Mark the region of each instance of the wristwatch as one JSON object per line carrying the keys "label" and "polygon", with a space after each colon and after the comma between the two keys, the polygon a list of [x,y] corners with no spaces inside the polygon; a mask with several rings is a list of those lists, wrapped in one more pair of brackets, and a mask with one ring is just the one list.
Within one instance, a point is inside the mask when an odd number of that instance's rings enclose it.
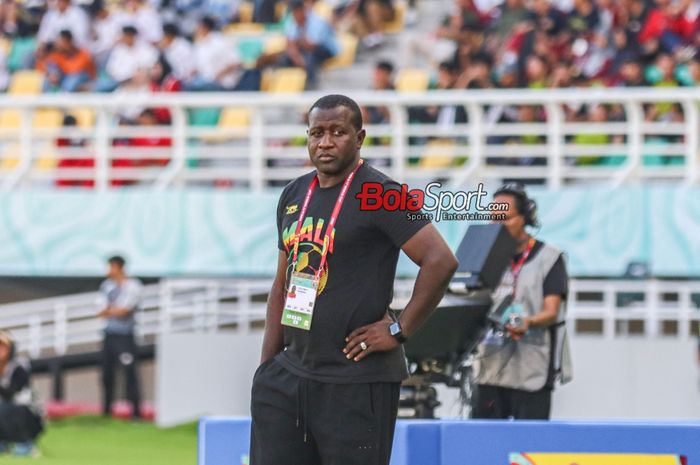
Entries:
{"label": "wristwatch", "polygon": [[395,338],[399,343],[403,343],[408,339],[403,335],[401,326],[399,322],[395,320],[389,327],[389,331],[391,336]]}

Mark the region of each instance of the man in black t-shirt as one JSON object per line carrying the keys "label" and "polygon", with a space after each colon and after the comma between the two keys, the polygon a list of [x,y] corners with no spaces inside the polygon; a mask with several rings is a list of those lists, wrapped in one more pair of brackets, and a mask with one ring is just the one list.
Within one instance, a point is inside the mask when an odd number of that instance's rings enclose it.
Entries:
{"label": "man in black t-shirt", "polygon": [[472,418],[549,419],[551,407],[551,394],[557,377],[565,383],[570,376],[567,357],[563,307],[568,293],[568,277],[562,253],[553,247],[534,238],[527,232],[526,226],[537,226],[535,202],[528,198],[523,186],[517,183],[510,183],[495,191],[494,202],[508,204],[504,225],[517,242],[516,252],[494,293],[494,300],[499,301],[510,295],[512,303],[502,314],[497,315],[505,326],[505,332],[491,330],[479,346],[476,367],[477,388],[472,399]]}
{"label": "man in black t-shirt", "polygon": [[[252,415],[251,465],[385,465],[389,463],[401,381],[408,377],[402,342],[412,335],[435,308],[457,266],[456,259],[435,228],[427,221],[410,221],[405,212],[384,210],[362,211],[357,196],[365,182],[375,183],[385,190],[401,188],[398,184],[362,161],[359,152],[365,137],[360,109],[354,101],[342,95],[329,95],[318,100],[309,111],[308,151],[316,170],[289,183],[281,195],[277,211],[279,258],[277,272],[269,298],[261,362],[253,380],[251,411]],[[402,249],[420,268],[412,298],[396,322],[389,311],[398,256]],[[293,298],[288,295],[292,285],[296,286]],[[311,317],[306,309],[311,304],[314,308]]]}

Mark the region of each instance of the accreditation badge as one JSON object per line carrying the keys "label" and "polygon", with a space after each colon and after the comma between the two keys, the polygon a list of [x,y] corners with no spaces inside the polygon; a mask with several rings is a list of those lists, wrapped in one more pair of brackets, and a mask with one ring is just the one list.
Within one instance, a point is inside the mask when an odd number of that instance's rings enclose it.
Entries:
{"label": "accreditation badge", "polygon": [[285,301],[281,324],[305,330],[310,330],[311,326],[313,312],[319,284],[319,278],[312,274],[296,272],[292,273],[288,290]]}

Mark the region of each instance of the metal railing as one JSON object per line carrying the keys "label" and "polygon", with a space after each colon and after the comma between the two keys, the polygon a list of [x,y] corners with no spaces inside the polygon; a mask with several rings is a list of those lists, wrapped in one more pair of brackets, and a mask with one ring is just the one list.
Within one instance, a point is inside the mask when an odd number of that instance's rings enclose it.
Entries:
{"label": "metal railing", "polygon": [[[441,178],[457,187],[479,180],[511,178],[544,180],[551,188],[572,182],[597,180],[614,185],[649,179],[675,179],[692,185],[700,178],[698,140],[700,88],[669,88],[437,91],[409,94],[389,92],[355,92],[351,94],[361,105],[385,107],[390,115],[387,123],[367,126],[368,138],[361,153],[396,179],[415,184]],[[0,187],[6,191],[26,187],[54,187],[56,183],[73,184],[87,181],[99,190],[126,184],[148,185],[158,189],[196,185],[238,186],[256,190],[282,184],[310,169],[305,147],[306,126],[303,121],[307,109],[321,95],[316,93],[278,94],[234,93],[152,94],[145,100],[143,94],[77,94],[0,97],[0,117],[0,132]],[[563,108],[597,103],[615,105],[619,110],[618,122],[568,122]],[[118,123],[122,111],[146,108],[168,108],[172,123],[166,126],[131,126]],[[468,118],[466,123],[415,124],[415,108],[462,106]],[[499,122],[498,116],[504,108],[536,106],[544,120],[537,122]],[[671,122],[645,120],[646,106],[675,105],[680,116]],[[78,115],[79,126],[55,127],[63,112]],[[576,137],[591,134],[593,139]]]}
{"label": "metal railing", "polygon": [[[671,337],[686,340],[696,335],[700,319],[700,281],[624,280],[597,280],[571,279],[567,309],[567,321],[573,334],[594,336],[609,339],[632,337]],[[271,283],[269,279],[250,280],[206,279],[170,279],[154,285],[145,286],[141,310],[137,314],[137,336],[140,341],[153,340],[157,335],[175,332],[217,332],[225,329],[239,334],[262,330],[265,317],[266,299]],[[101,329],[104,323],[96,317],[97,305],[97,292],[0,305],[0,328],[11,330],[17,339],[20,350],[25,351],[33,358],[77,352],[96,345],[101,339]],[[411,293],[413,280],[398,280],[395,285],[395,299],[404,301]]]}

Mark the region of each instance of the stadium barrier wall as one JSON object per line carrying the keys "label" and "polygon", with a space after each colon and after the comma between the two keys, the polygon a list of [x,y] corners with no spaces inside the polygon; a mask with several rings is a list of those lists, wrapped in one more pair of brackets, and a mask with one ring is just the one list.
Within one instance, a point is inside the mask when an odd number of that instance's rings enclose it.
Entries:
{"label": "stadium barrier wall", "polygon": [[[700,396],[697,391],[700,374],[697,362],[697,341],[671,338],[620,338],[612,340],[572,334],[571,342],[574,373],[573,381],[554,390],[552,417],[556,419],[620,419],[640,421],[647,419],[666,421],[670,419],[688,421],[700,418]],[[193,420],[204,415],[227,415],[246,416],[250,414],[250,391],[253,376],[259,360],[262,331],[245,335],[222,332],[217,334],[174,334],[161,337],[157,346],[156,401],[158,425],[167,426]],[[459,416],[458,389],[438,385],[440,405],[436,412],[437,417],[446,418]]]}
{"label": "stadium barrier wall", "polygon": [[[124,189],[120,191],[100,192],[81,191],[15,192],[0,194],[0,213],[5,225],[0,231],[0,275],[49,276],[101,275],[104,271],[104,258],[118,251],[129,257],[130,273],[142,276],[274,276],[277,259],[275,214],[280,191],[251,192],[217,189],[166,191]],[[570,274],[577,276],[622,276],[631,261],[649,262],[654,276],[700,276],[700,189],[677,186],[657,186],[610,188],[588,186],[563,188],[559,190],[532,189],[532,195],[538,202],[542,228],[536,232],[537,236],[566,252]],[[452,248],[456,249],[468,225],[473,222],[442,220],[436,224]],[[398,266],[399,275],[413,276],[417,268],[403,255]],[[491,193],[496,185],[485,187]]]}
{"label": "stadium barrier wall", "polygon": [[[632,454],[649,454],[653,456],[643,463],[669,464],[670,456],[685,457],[688,465],[700,465],[700,423],[671,423],[573,422],[557,421],[547,422],[525,421],[410,421],[398,420],[390,465],[507,465],[511,463],[538,465],[539,461],[510,461],[517,458],[525,460],[529,454],[548,453],[561,453],[560,461],[548,461],[547,464],[570,465],[578,454],[616,454],[604,461],[602,456],[595,462],[579,462],[586,463],[640,465]],[[198,465],[247,465],[250,436],[250,420],[246,418],[203,417],[199,424]]]}

